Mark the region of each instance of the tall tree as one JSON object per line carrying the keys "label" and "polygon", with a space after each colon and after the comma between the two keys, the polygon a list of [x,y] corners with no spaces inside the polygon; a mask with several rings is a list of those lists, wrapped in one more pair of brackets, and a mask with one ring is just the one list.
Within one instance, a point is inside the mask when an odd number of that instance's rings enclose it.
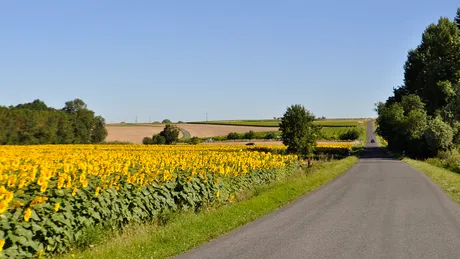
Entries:
{"label": "tall tree", "polygon": [[106,137],[108,133],[106,128],[105,127],[105,122],[104,118],[100,116],[96,116],[94,119],[94,125],[92,129],[91,136],[91,142],[94,143],[98,143],[103,141]]}
{"label": "tall tree", "polygon": [[64,144],[77,143],[93,143],[103,141],[107,135],[104,119],[100,116],[95,117],[94,112],[88,109],[86,105],[81,99],[77,99],[67,102],[64,108],[59,110],[49,107],[42,101],[37,99],[30,103],[26,103],[8,107],[4,107],[0,106],[0,144],[55,144],[60,143]]}
{"label": "tall tree", "polygon": [[456,17],[454,19],[455,22],[459,30],[460,28],[460,8],[457,9]]}
{"label": "tall tree", "polygon": [[445,106],[449,101],[457,92],[454,86],[460,81],[460,31],[456,24],[445,18],[440,18],[437,24],[430,24],[422,35],[422,43],[415,49],[408,52],[408,59],[405,65],[404,86],[402,91],[408,94],[414,94],[419,95],[425,104],[429,115],[434,115],[437,110]]}
{"label": "tall tree", "polygon": [[299,104],[295,104],[287,108],[287,109],[282,118],[280,125],[280,131],[282,132],[283,144],[289,147],[287,151],[301,155],[310,155],[313,153],[319,133],[320,128],[313,123],[315,116],[303,106]]}

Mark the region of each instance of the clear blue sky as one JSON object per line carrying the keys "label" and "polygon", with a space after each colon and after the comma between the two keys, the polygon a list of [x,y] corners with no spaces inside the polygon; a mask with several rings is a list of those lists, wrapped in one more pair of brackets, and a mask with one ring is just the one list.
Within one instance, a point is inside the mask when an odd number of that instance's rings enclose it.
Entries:
{"label": "clear blue sky", "polygon": [[81,97],[90,108],[106,118],[107,122],[134,121],[137,115],[139,121],[170,119],[187,121],[204,120],[207,111],[210,119],[254,119],[281,116],[288,105],[300,103],[318,116],[335,117],[374,117],[374,102],[385,100],[392,93],[392,88],[402,83],[404,62],[408,50],[419,44],[423,30],[441,16],[454,17],[459,4],[458,0],[429,1],[424,0],[354,1],[267,1],[240,0],[236,1],[146,1],[81,1],[1,1],[0,6],[0,105],[15,105],[39,98],[52,107],[61,108],[66,101]]}

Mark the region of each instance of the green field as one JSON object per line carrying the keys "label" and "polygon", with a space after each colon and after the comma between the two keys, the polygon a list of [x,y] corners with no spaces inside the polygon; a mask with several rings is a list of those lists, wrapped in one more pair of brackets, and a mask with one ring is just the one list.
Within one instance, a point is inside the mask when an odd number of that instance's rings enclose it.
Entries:
{"label": "green field", "polygon": [[322,139],[325,140],[338,140],[340,139],[340,135],[345,133],[349,131],[350,130],[357,128],[355,127],[322,127],[321,130]]}

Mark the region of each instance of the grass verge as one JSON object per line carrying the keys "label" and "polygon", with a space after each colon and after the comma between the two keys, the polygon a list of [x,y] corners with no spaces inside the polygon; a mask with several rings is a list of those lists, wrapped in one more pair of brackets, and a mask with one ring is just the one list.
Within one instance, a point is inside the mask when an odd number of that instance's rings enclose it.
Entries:
{"label": "grass verge", "polygon": [[455,201],[460,204],[460,174],[426,163],[426,162],[405,158],[403,161],[427,175],[427,176],[439,186]]}
{"label": "grass verge", "polygon": [[112,238],[108,238],[91,249],[83,251],[74,251],[73,255],[66,255],[61,258],[107,258],[111,259],[120,258],[165,258],[182,253],[211,240],[273,211],[305,194],[310,192],[324,185],[352,167],[358,158],[352,156],[342,160],[315,164],[312,168],[299,171],[284,180],[265,186],[256,188],[250,193],[246,195],[247,199],[242,201],[233,203],[216,209],[209,209],[196,214],[190,213],[182,213],[174,216],[163,226],[151,224],[145,224],[138,226],[131,226],[123,232]]}

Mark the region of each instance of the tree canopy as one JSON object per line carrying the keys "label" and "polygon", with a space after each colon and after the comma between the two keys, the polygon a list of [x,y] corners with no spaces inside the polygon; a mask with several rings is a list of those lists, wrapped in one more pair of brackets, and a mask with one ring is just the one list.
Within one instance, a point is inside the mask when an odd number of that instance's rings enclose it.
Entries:
{"label": "tree canopy", "polygon": [[285,113],[282,118],[280,125],[280,131],[282,132],[283,144],[289,147],[287,151],[301,155],[310,155],[313,153],[319,133],[320,127],[314,124],[315,116],[303,106],[298,104],[296,104],[287,108]]}
{"label": "tree canopy", "polygon": [[0,144],[64,144],[97,143],[102,141],[106,138],[107,134],[105,127],[105,120],[100,116],[95,116],[93,111],[89,110],[84,102],[80,98],[66,103],[64,108],[60,109],[56,109],[49,107],[42,101],[37,99],[32,102],[6,107],[0,106]]}
{"label": "tree canopy", "polygon": [[420,156],[428,156],[435,155],[441,150],[445,150],[459,143],[460,137],[460,16],[460,7],[454,21],[444,17],[440,18],[436,24],[430,24],[422,34],[421,43],[414,49],[409,50],[404,68],[404,84],[394,89],[393,95],[388,98],[386,102],[376,104],[376,110],[378,114],[377,123],[377,133],[388,141],[389,148],[400,151],[404,150],[413,155]]}

